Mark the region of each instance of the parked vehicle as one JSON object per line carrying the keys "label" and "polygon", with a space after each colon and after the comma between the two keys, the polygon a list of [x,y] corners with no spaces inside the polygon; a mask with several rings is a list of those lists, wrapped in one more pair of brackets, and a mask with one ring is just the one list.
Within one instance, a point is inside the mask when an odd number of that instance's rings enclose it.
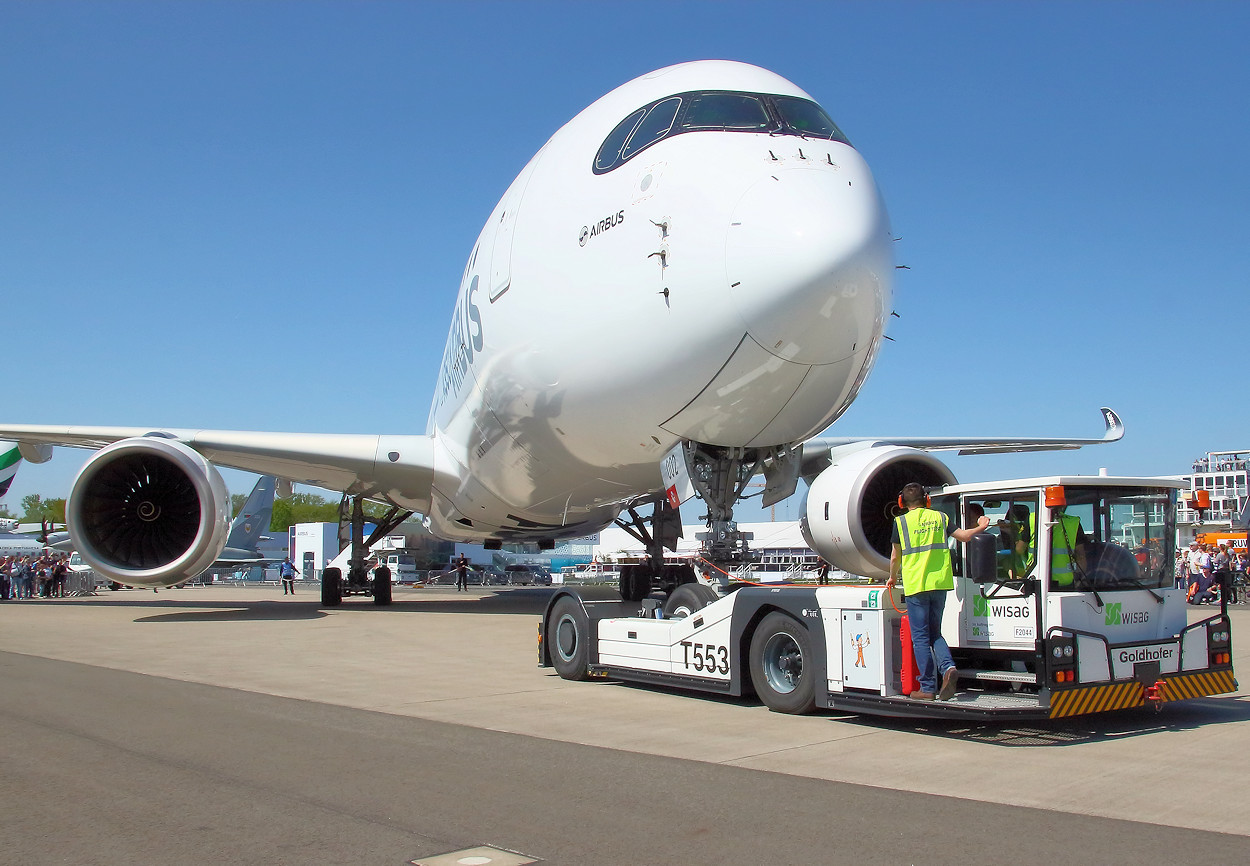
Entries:
{"label": "parked vehicle", "polygon": [[[523,564],[512,564],[505,567],[506,581],[509,585],[535,585],[539,583],[540,571],[537,567]],[[550,576],[547,574],[547,584],[550,585]]]}

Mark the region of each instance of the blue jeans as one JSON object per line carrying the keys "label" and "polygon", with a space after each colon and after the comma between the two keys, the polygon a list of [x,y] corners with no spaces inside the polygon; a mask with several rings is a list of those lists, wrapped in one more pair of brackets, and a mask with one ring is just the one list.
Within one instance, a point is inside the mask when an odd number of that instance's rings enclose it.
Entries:
{"label": "blue jeans", "polygon": [[924,692],[935,693],[937,689],[937,677],[955,666],[947,643],[941,634],[941,623],[948,590],[935,590],[907,596],[906,600],[907,612],[918,669],[919,689]]}

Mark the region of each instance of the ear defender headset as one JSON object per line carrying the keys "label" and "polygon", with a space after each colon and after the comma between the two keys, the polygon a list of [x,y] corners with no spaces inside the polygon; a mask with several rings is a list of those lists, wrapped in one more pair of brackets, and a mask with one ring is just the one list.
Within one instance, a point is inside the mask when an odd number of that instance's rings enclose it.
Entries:
{"label": "ear defender headset", "polygon": [[[901,491],[897,499],[897,504],[900,509],[906,510],[907,506],[906,507]],[[924,501],[924,507],[931,508],[931,499],[926,490]]]}

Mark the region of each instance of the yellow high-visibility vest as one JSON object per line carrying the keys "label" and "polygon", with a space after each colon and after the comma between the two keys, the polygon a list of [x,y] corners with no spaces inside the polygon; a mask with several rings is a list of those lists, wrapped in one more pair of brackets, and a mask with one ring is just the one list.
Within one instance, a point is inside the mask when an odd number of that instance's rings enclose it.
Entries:
{"label": "yellow high-visibility vest", "polygon": [[1051,530],[1051,581],[1054,586],[1072,586],[1074,582],[1075,550],[1080,529],[1080,518],[1073,515],[1061,514]]}
{"label": "yellow high-visibility vest", "polygon": [[944,513],[926,508],[915,508],[895,518],[901,547],[900,569],[902,576],[904,593],[909,596],[922,592],[936,590],[950,590],[954,588],[953,572],[949,550],[947,546],[948,518]]}
{"label": "yellow high-visibility vest", "polygon": [[1016,534],[1016,541],[1024,540],[1019,537],[1027,530],[1028,535],[1025,552],[1021,553],[1013,548],[1014,560],[1017,577],[1023,577],[1031,571],[1035,562],[1037,539],[1036,527],[1037,517],[1035,513],[1029,512],[1027,524],[1012,517],[1011,522]]}

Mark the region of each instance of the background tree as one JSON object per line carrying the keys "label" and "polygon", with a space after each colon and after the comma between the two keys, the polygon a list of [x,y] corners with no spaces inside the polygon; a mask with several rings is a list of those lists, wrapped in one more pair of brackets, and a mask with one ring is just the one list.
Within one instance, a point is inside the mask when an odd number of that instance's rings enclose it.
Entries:
{"label": "background tree", "polygon": [[41,496],[38,494],[29,494],[21,499],[20,506],[22,510],[22,515],[21,520],[24,522],[36,522],[42,519],[42,511],[43,505]]}
{"label": "background tree", "polygon": [[55,499],[44,500],[43,507],[46,519],[54,523],[63,524],[66,522],[66,498],[53,498]]}
{"label": "background tree", "polygon": [[64,498],[44,500],[39,494],[30,494],[22,498],[21,502],[22,514],[21,521],[33,523],[44,521],[63,524],[65,520],[65,508],[66,502]]}
{"label": "background tree", "polygon": [[[320,495],[300,492],[287,499],[275,499],[270,527],[270,532],[284,532],[292,525],[302,523],[337,523],[339,518],[339,503],[328,501]],[[386,513],[387,507],[376,503],[366,502],[363,509],[367,519],[377,520]]]}

